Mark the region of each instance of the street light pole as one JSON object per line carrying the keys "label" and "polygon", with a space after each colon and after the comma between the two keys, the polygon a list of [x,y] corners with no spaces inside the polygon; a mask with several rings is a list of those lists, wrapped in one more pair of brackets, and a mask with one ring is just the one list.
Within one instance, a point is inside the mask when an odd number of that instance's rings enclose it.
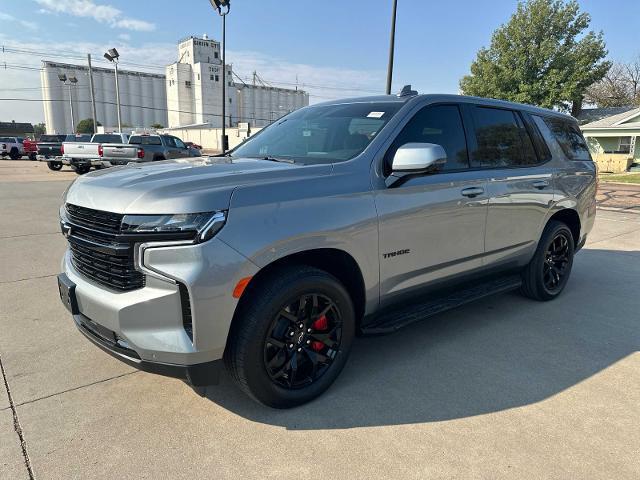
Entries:
{"label": "street light pole", "polygon": [[72,84],[68,82],[69,98],[70,109],[71,121],[71,125],[72,133],[75,133],[75,129],[74,112],[73,108],[72,89]]}
{"label": "street light pole", "polygon": [[225,53],[226,49],[226,16],[230,11],[230,0],[209,0],[212,6],[222,18],[222,107],[221,111],[222,119],[222,128],[221,135],[222,153],[224,154],[228,148],[228,141],[226,135],[226,57]]}
{"label": "street light pole", "polygon": [[393,0],[392,9],[391,30],[390,39],[389,56],[388,65],[387,80],[386,91],[387,95],[391,94],[391,87],[393,72],[394,54],[395,36],[396,24],[396,20],[397,0]]}
{"label": "street light pole", "polygon": [[115,77],[116,99],[117,109],[118,131],[122,134],[121,110],[119,90],[118,75],[118,63],[119,55],[118,51],[114,48],[107,50],[109,51],[104,54],[104,58],[113,63],[115,68]]}
{"label": "street light pole", "polygon": [[118,60],[114,60],[115,72],[115,82],[116,96],[117,110],[118,132],[122,133],[121,111],[120,96],[119,92],[118,71]]}

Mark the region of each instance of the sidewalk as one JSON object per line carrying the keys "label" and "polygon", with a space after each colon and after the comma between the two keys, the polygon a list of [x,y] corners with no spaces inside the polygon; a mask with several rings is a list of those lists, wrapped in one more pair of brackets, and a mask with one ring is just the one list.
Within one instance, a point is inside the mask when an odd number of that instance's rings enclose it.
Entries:
{"label": "sidewalk", "polygon": [[610,210],[623,210],[626,212],[640,213],[640,185],[631,184],[600,182],[596,199],[599,208]]}

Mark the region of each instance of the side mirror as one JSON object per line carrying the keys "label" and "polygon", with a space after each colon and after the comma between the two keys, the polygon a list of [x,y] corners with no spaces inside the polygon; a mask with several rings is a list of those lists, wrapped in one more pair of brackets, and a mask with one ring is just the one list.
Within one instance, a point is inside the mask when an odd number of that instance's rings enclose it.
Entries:
{"label": "side mirror", "polygon": [[412,175],[429,172],[436,169],[440,166],[445,164],[447,160],[447,156],[443,147],[437,144],[425,143],[408,143],[398,148],[392,160],[392,174],[385,180],[388,187],[392,185],[400,179],[408,175]]}

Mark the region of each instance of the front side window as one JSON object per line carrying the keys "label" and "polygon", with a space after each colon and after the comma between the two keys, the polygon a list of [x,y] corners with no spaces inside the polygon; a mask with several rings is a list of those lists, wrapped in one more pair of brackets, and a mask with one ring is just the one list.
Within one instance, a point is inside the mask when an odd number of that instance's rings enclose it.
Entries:
{"label": "front side window", "polygon": [[625,137],[620,137],[619,139],[618,152],[623,153],[630,153],[631,149],[631,139],[630,135]]}
{"label": "front side window", "polygon": [[363,102],[306,107],[296,111],[276,121],[231,152],[232,157],[244,156],[256,158],[281,157],[306,164],[339,162],[351,159],[362,153],[380,131],[402,106],[402,102]]}
{"label": "front side window", "polygon": [[407,143],[428,143],[437,144],[443,147],[447,155],[447,160],[441,171],[465,169],[469,167],[469,163],[466,140],[461,115],[457,105],[436,105],[426,107],[419,111],[406,125],[395,140],[385,157],[385,174],[390,173],[393,156],[398,148]]}
{"label": "front side window", "polygon": [[171,137],[177,147],[178,148],[182,149],[186,149],[187,148],[186,146],[179,138],[175,137]]}
{"label": "front side window", "polygon": [[538,160],[530,137],[517,115],[514,111],[488,107],[476,107],[473,111],[476,141],[477,145],[472,154],[472,166],[483,168],[505,168],[517,166],[528,166],[537,164]]}
{"label": "front side window", "polygon": [[163,136],[164,142],[165,140],[165,145],[171,147],[175,148],[176,146],[176,144],[173,137],[169,136]]}

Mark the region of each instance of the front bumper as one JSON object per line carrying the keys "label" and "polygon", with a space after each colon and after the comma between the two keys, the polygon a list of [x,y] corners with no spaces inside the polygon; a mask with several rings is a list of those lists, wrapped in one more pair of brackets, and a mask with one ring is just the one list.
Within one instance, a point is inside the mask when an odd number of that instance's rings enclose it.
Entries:
{"label": "front bumper", "polygon": [[[238,281],[257,272],[257,266],[216,238],[197,245],[160,245],[138,246],[138,261],[142,270],[146,275],[144,287],[129,291],[115,291],[89,279],[73,266],[71,252],[67,250],[63,262],[64,275],[74,284],[77,307],[74,319],[80,331],[98,346],[117,358],[140,369],[188,379],[192,381],[205,371],[210,372],[213,362],[220,360],[223,356],[229,330],[237,302],[232,293]],[[184,289],[191,312],[192,331],[185,330],[183,310]]]}
{"label": "front bumper", "polygon": [[86,338],[107,353],[119,360],[139,370],[160,375],[182,379],[197,387],[217,384],[222,366],[222,359],[193,365],[184,365],[155,362],[140,359],[136,352],[117,339],[116,334],[100,326],[81,314],[77,314],[72,316],[77,328]]}

